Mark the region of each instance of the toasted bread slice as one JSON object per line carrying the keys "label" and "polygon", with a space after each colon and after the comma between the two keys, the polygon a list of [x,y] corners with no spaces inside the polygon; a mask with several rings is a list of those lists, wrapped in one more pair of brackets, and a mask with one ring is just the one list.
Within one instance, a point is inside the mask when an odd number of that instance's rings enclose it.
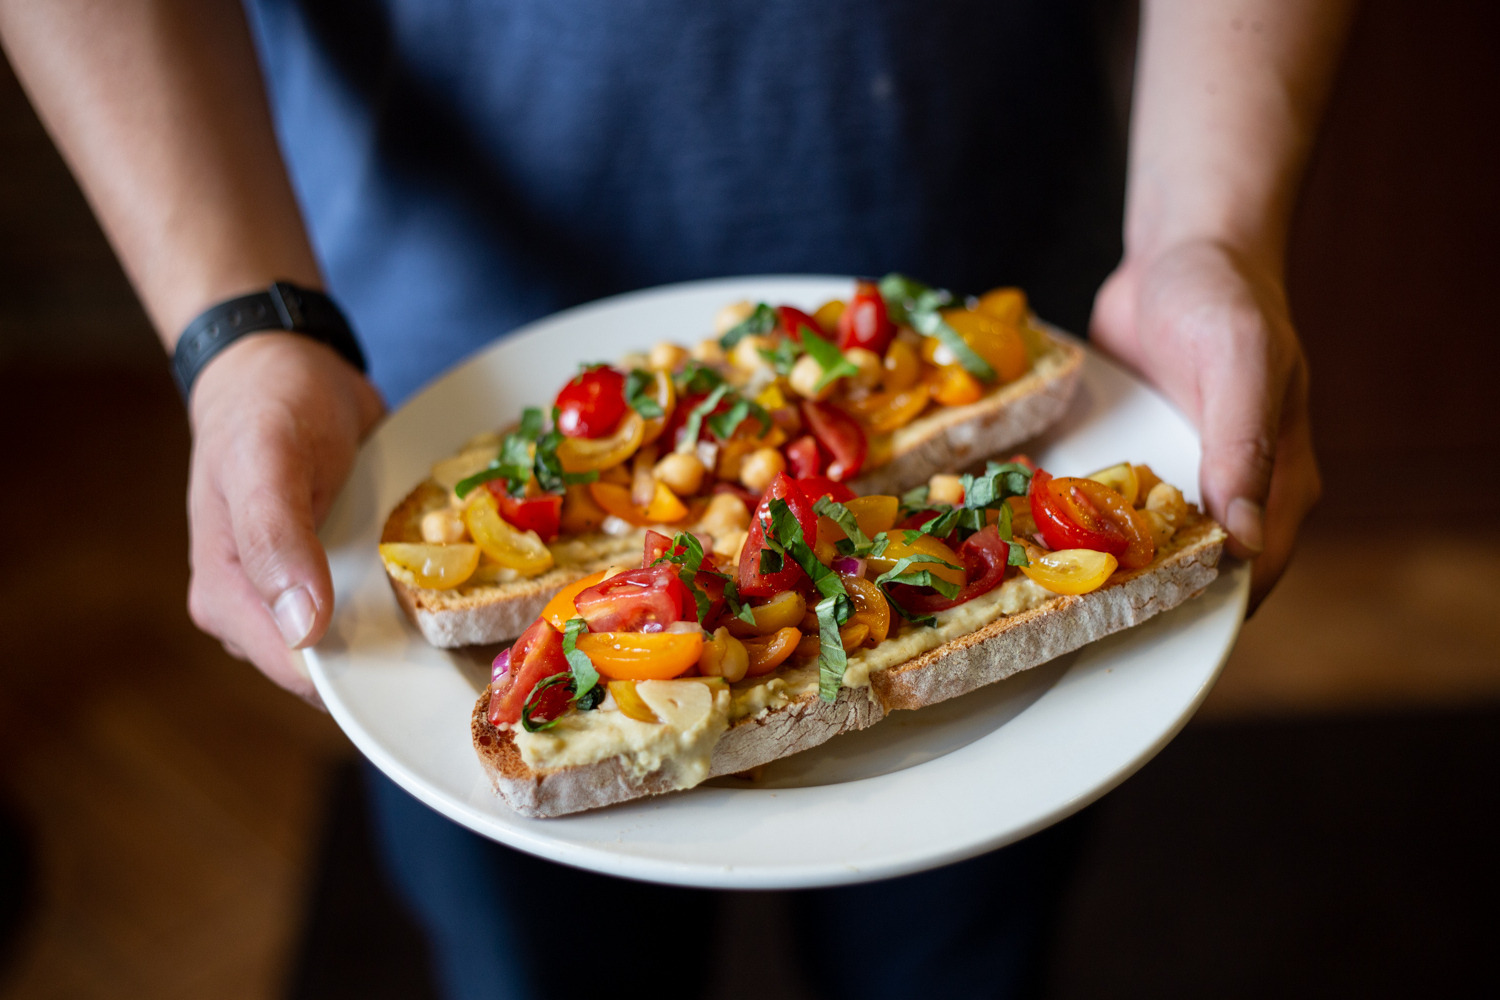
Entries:
{"label": "toasted bread slice", "polygon": [[[1033,609],[1009,615],[888,669],[872,673],[868,687],[843,687],[835,703],[822,702],[813,690],[787,704],[736,720],[713,747],[709,776],[738,773],[818,745],[840,733],[869,727],[896,709],[916,709],[973,691],[1144,621],[1201,593],[1215,578],[1226,534],[1216,523],[1195,512],[1148,567],[1116,575],[1102,588],[1082,596],[1055,596]],[[492,727],[487,718],[489,690],[485,690],[475,705],[470,725],[475,749],[496,790],[514,810],[532,817],[552,817],[679,789],[675,773],[665,765],[641,776],[619,756],[583,766],[535,769],[525,763],[510,731]]]}
{"label": "toasted bread slice", "polygon": [[[1005,451],[1044,430],[1063,414],[1076,389],[1084,355],[1077,343],[1035,331],[1041,345],[1030,372],[970,405],[938,408],[891,435],[892,458],[851,483],[857,494],[897,493],[928,481],[936,472],[951,472]],[[500,642],[517,637],[539,614],[549,599],[562,587],[641,551],[642,531],[619,536],[596,534],[576,537],[554,546],[555,568],[534,578],[521,578],[484,564],[473,579],[451,590],[428,590],[388,572],[398,603],[428,642],[441,648]],[[447,505],[447,490],[428,479],[407,496],[388,517],[380,542],[421,542],[421,515]]]}

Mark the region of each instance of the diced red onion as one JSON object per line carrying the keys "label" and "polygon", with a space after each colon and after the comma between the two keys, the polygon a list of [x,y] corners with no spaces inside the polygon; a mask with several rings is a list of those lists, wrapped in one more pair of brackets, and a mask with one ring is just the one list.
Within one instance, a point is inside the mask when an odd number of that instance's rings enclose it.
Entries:
{"label": "diced red onion", "polygon": [[843,576],[856,577],[863,577],[865,569],[865,560],[856,558],[852,556],[837,557],[830,566],[835,572]]}
{"label": "diced red onion", "polygon": [[492,664],[491,684],[495,683],[502,677],[508,673],[510,666],[511,648],[508,647],[496,656]]}

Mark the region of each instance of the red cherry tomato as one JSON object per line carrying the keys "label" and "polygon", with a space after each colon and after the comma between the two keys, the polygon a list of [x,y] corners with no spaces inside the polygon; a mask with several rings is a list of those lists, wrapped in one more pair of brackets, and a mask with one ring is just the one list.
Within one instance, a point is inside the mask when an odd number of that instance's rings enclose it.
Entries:
{"label": "red cherry tomato", "polygon": [[547,494],[532,498],[513,498],[508,493],[506,480],[492,480],[485,484],[496,499],[500,515],[507,522],[517,529],[535,531],[544,543],[555,539],[559,533],[562,502],[562,496]]}
{"label": "red cherry tomato", "polygon": [[856,287],[856,291],[838,321],[838,346],[842,351],[857,347],[866,349],[883,356],[895,334],[895,327],[889,318],[886,305],[877,285],[862,281]]}
{"label": "red cherry tomato", "polygon": [[954,598],[946,598],[934,590],[901,585],[895,586],[897,600],[903,606],[921,614],[930,614],[950,609],[974,599],[996,588],[1005,577],[1008,566],[1009,546],[1001,539],[994,525],[989,525],[972,535],[958,549],[958,554],[965,568],[968,582]]}
{"label": "red cherry tomato", "polygon": [[607,436],[615,430],[626,409],[624,394],[625,376],[621,373],[607,366],[584,371],[568,382],[557,396],[555,404],[558,409],[557,428],[564,435],[576,438],[597,438]]}
{"label": "red cherry tomato", "polygon": [[824,467],[825,463],[816,438],[809,434],[798,438],[786,445],[784,450],[787,461],[787,467],[792,476],[798,480],[820,475]]}
{"label": "red cherry tomato", "polygon": [[[713,553],[705,552],[700,571],[694,576],[694,583],[707,597],[709,604],[702,621],[702,625],[708,626],[717,619],[725,607],[726,578],[719,572]],[[649,568],[671,548],[671,538],[659,532],[648,530],[645,537],[643,560],[643,568]],[[698,621],[696,602],[688,591],[682,610],[682,621]],[[685,551],[685,546],[678,545],[673,554],[682,555]],[[674,565],[673,571],[678,572]]]}
{"label": "red cherry tomato", "polygon": [[862,468],[868,453],[868,441],[860,424],[849,414],[835,405],[804,400],[801,405],[803,417],[818,442],[833,457],[826,470],[828,478],[840,482],[853,478]]}
{"label": "red cherry tomato", "polygon": [[593,632],[656,632],[677,621],[684,620],[688,613],[696,620],[696,610],[691,594],[677,577],[675,566],[664,564],[659,566],[625,571],[580,592],[573,600],[578,612]]}
{"label": "red cherry tomato", "polygon": [[765,548],[765,525],[770,521],[769,506],[772,499],[783,499],[801,527],[804,538],[811,547],[816,538],[817,519],[803,491],[784,473],[780,473],[768,488],[754,512],[746,541],[742,550],[739,567],[739,592],[744,597],[768,597],[785,590],[792,589],[807,578],[802,569],[788,558],[782,568],[774,573],[763,573],[760,568],[761,553]]}
{"label": "red cherry tomato", "polygon": [[[521,718],[521,710],[537,683],[546,678],[570,669],[563,651],[562,634],[544,619],[540,618],[513,644],[510,660],[510,671],[492,692],[489,708],[489,721],[494,725],[518,723]],[[559,685],[565,697],[569,694],[566,688]]]}
{"label": "red cherry tomato", "polygon": [[782,305],[777,308],[780,328],[794,340],[800,343],[802,338],[801,331],[803,327],[811,328],[817,336],[827,339],[827,334],[816,320],[808,314],[792,306]]}
{"label": "red cherry tomato", "polygon": [[1117,524],[1106,516],[1081,492],[1075,495],[1071,487],[1074,481],[1069,479],[1057,480],[1040,468],[1033,475],[1030,492],[1030,506],[1039,532],[1049,548],[1056,550],[1084,548],[1120,556],[1129,547],[1129,540]]}
{"label": "red cherry tomato", "polygon": [[855,498],[856,494],[846,485],[823,476],[811,476],[807,477],[797,477],[797,486],[801,489],[809,504],[815,504],[821,497],[828,496],[836,503],[845,503]]}

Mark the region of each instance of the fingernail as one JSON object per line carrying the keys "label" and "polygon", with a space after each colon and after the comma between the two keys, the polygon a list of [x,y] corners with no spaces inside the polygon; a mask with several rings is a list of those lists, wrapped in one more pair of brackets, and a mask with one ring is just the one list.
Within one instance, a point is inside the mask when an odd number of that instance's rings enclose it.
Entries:
{"label": "fingernail", "polygon": [[1264,527],[1264,515],[1262,506],[1244,498],[1235,498],[1228,506],[1226,514],[1226,528],[1236,541],[1252,554],[1258,554],[1263,551],[1264,545],[1263,531]]}
{"label": "fingernail", "polygon": [[272,609],[275,620],[284,640],[290,648],[297,648],[311,632],[316,614],[316,606],[307,588],[300,585],[289,589],[278,597]]}

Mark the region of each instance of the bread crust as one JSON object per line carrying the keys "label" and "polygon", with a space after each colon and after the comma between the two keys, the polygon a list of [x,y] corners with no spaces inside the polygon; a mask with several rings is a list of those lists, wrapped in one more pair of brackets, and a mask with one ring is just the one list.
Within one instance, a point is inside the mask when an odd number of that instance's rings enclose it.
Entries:
{"label": "bread crust", "polygon": [[[1199,515],[1178,531],[1169,549],[1144,569],[1115,575],[1105,586],[1087,595],[1055,597],[1036,608],[1005,617],[893,667],[871,674],[870,687],[842,688],[835,703],[822,702],[814,692],[784,706],[736,721],[714,746],[709,776],[739,773],[820,744],[841,733],[866,728],[895,710],[920,708],[976,690],[1146,620],[1201,593],[1215,578],[1226,535],[1216,523]],[[590,765],[536,770],[524,763],[509,731],[497,729],[488,722],[489,688],[477,700],[470,722],[474,745],[496,791],[517,812],[541,819],[676,790],[664,768],[636,778],[618,757]]]}
{"label": "bread crust", "polygon": [[[955,471],[975,461],[1002,452],[1043,431],[1062,415],[1076,390],[1085,354],[1077,343],[1048,334],[1049,349],[1027,374],[968,406],[939,408],[892,435],[892,460],[856,479],[851,485],[857,494],[898,493],[928,481],[934,473]],[[429,643],[440,648],[497,643],[516,638],[533,622],[558,589],[621,560],[618,550],[598,559],[559,567],[534,578],[446,591],[418,588],[386,573],[399,606]],[[420,521],[426,511],[447,506],[447,491],[429,479],[418,485],[388,516],[380,542],[421,542]],[[599,535],[581,540],[622,551],[629,546],[609,536]]]}

